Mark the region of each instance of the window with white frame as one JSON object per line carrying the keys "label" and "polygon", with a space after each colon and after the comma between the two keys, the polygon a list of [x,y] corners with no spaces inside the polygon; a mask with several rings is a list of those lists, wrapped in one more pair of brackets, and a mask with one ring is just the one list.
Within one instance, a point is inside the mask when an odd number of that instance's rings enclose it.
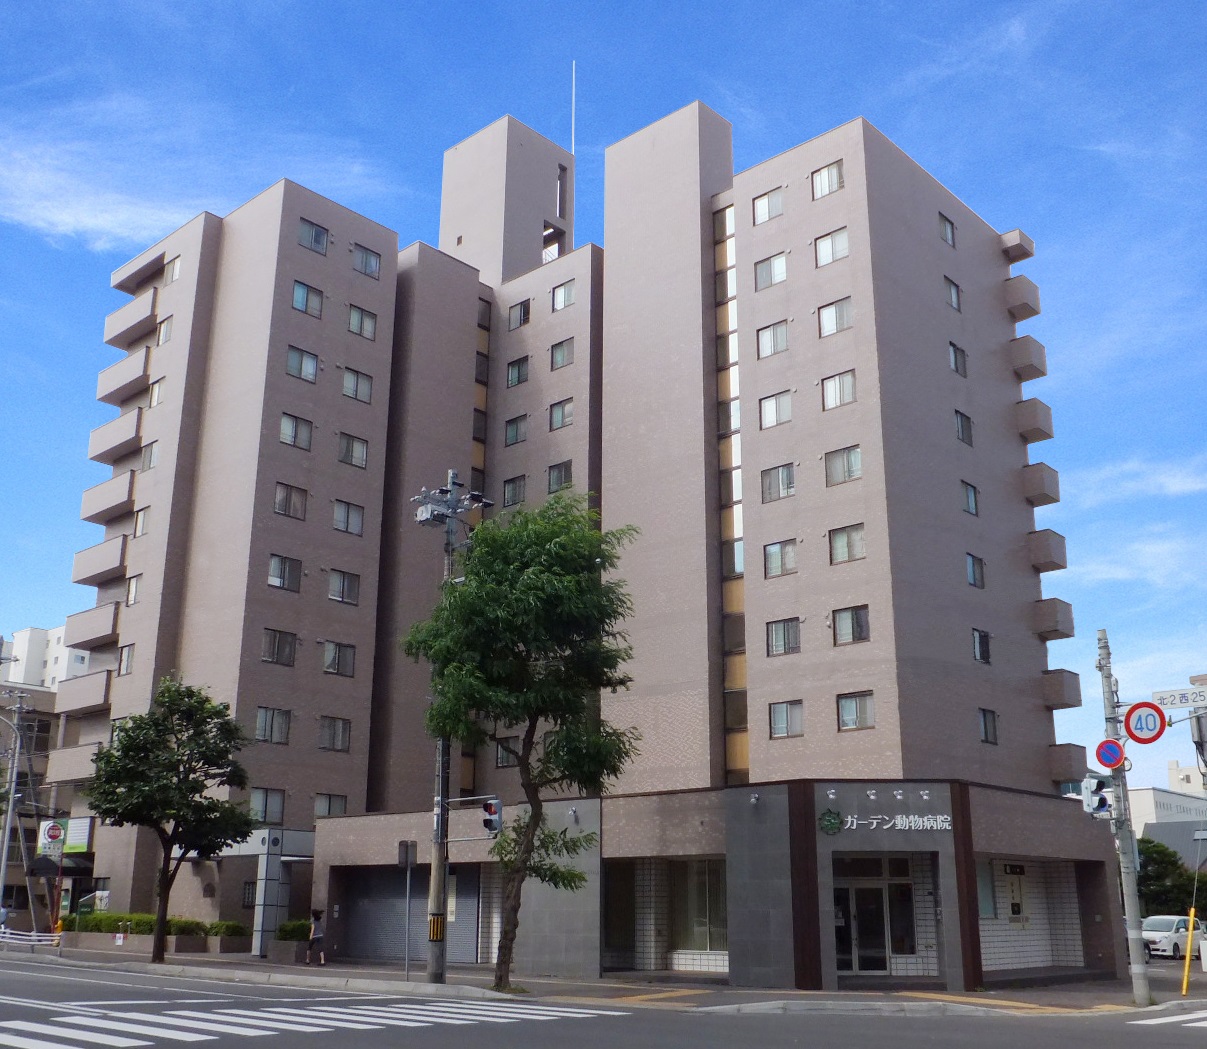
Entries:
{"label": "window with white frame", "polygon": [[154,468],[158,462],[158,442],[152,441],[145,445],[142,450],[140,468],[140,472],[145,472]]}
{"label": "window with white frame", "polygon": [[550,362],[551,370],[557,370],[573,363],[574,357],[574,340],[572,337],[553,344],[550,351]]}
{"label": "window with white frame", "polygon": [[329,237],[329,233],[327,229],[302,217],[299,222],[299,232],[298,243],[303,246],[322,255],[326,255]]}
{"label": "window with white frame", "polygon": [[180,277],[181,256],[176,256],[165,263],[161,279],[161,287],[166,287],[175,282]]}
{"label": "window with white frame", "polygon": [[782,391],[759,400],[760,423],[760,429],[766,429],[789,422],[792,418],[791,397],[791,391]]}
{"label": "window with white frame", "polygon": [[953,221],[942,213],[939,213],[939,227],[941,239],[952,247],[955,247],[955,226]]}
{"label": "window with white frame", "polygon": [[135,509],[133,520],[132,538],[137,538],[146,534],[149,523],[149,508],[144,508]]}
{"label": "window with white frame", "polygon": [[287,374],[302,379],[307,382],[313,383],[317,380],[318,360],[317,355],[290,345],[287,352]]}
{"label": "window with white frame", "polygon": [[283,824],[283,818],[285,799],[285,791],[281,789],[255,787],[250,790],[250,814],[253,820],[260,824],[272,826],[277,826]]}
{"label": "window with white frame", "polygon": [[785,619],[766,622],[766,648],[768,657],[796,653],[800,653],[800,621],[799,616]]}
{"label": "window with white frame", "polygon": [[268,585],[277,588],[295,592],[299,592],[302,575],[302,561],[297,559],[277,554],[271,554],[268,576]]}
{"label": "window with white frame", "polygon": [[506,384],[508,388],[513,387],[528,381],[528,373],[529,359],[526,355],[511,361],[507,363]]}
{"label": "window with white frame", "polygon": [[830,530],[829,535],[830,564],[838,564],[865,558],[864,523],[859,523]]}
{"label": "window with white frame", "polygon": [[360,244],[354,244],[353,251],[353,266],[356,271],[374,279],[379,279],[381,258],[380,254]]}
{"label": "window with white frame", "polygon": [[346,815],[347,809],[347,796],[338,794],[316,793],[314,814],[316,818],[336,817]]}
{"label": "window with white frame", "polygon": [[375,313],[355,305],[349,305],[349,317],[348,330],[352,333],[371,341],[375,340],[377,317]]}
{"label": "window with white frame", "polygon": [[506,446],[518,444],[526,440],[526,429],[527,415],[525,414],[506,420],[505,425],[504,442]]}
{"label": "window with white frame", "polygon": [[971,553],[966,553],[966,576],[968,584],[974,588],[983,589],[985,585],[985,563],[982,558]]}
{"label": "window with white frame", "polygon": [[973,422],[970,416],[958,410],[955,411],[956,434],[958,439],[969,446],[973,446]]}
{"label": "window with white frame", "polygon": [[963,377],[967,377],[967,356],[965,351],[954,343],[949,342],[949,365],[952,371]]}
{"label": "window with white frame", "polygon": [[276,482],[274,496],[274,513],[304,521],[306,514],[308,490],[282,482]]}
{"label": "window with white frame", "polygon": [[944,277],[946,297],[949,305],[957,311],[961,310],[961,290],[958,284],[957,284],[949,278]]}
{"label": "window with white frame", "polygon": [[317,318],[322,316],[323,300],[323,292],[300,281],[295,281],[293,292],[293,308]]}
{"label": "window with white frame", "polygon": [[552,311],[557,312],[566,308],[575,302],[575,281],[572,279],[554,287],[552,291]]}
{"label": "window with white frame", "polygon": [[838,727],[840,731],[875,727],[873,692],[842,693],[836,697]]}
{"label": "window with white frame", "polygon": [[852,301],[850,296],[822,306],[818,310],[819,337],[826,337],[847,329],[851,328],[853,323],[853,312]]}
{"label": "window with white frame", "polygon": [[319,720],[319,738],[318,745],[319,749],[346,752],[350,749],[351,720],[345,718],[326,716],[321,716]]}
{"label": "window with white frame", "polygon": [[365,403],[371,403],[373,379],[369,374],[350,368],[345,368],[343,378],[343,395]]}
{"label": "window with white frame", "polygon": [[815,242],[815,255],[817,267],[822,267],[848,256],[849,248],[848,232],[847,227],[843,227],[817,238]]}
{"label": "window with white frame", "polygon": [[340,432],[339,439],[338,461],[362,469],[367,467],[367,454],[368,442],[364,439],[346,433]]}
{"label": "window with white frame", "polygon": [[769,734],[771,739],[785,738],[803,735],[803,702],[799,700],[776,702],[769,704]]}
{"label": "window with white frame", "polygon": [[567,460],[550,466],[548,476],[548,492],[552,494],[573,484],[572,473],[572,460]]}
{"label": "window with white frame", "polygon": [[529,322],[530,318],[531,301],[527,299],[513,305],[509,309],[508,324],[508,330],[515,330]]}
{"label": "window with white frame", "polygon": [[359,605],[360,574],[332,569],[328,576],[328,595],[329,599],[346,604]]}
{"label": "window with white frame", "polygon": [[788,325],[787,320],[781,320],[757,330],[757,357],[761,359],[786,351],[788,347]]}
{"label": "window with white frame", "polygon": [[553,431],[571,425],[573,421],[573,398],[568,398],[551,404],[549,410],[549,429]]}
{"label": "window with white frame", "polygon": [[825,456],[826,483],[828,487],[848,482],[862,477],[861,450],[859,444],[827,452]]}
{"label": "window with white frame", "polygon": [[517,767],[519,763],[518,754],[520,747],[520,738],[516,736],[507,736],[496,740],[496,753],[495,768],[510,768]]}
{"label": "window with white frame", "polygon": [[855,370],[851,369],[825,378],[822,382],[823,404],[823,410],[828,410],[856,401],[855,382]]}
{"label": "window with white frame", "polygon": [[334,523],[333,527],[337,530],[360,536],[363,535],[364,507],[354,503],[337,499],[334,503]]}
{"label": "window with white frame", "polygon": [[505,479],[503,489],[503,505],[507,507],[517,505],[524,501],[526,492],[526,475],[519,475],[511,478]]}
{"label": "window with white frame", "polygon": [[172,336],[173,322],[173,317],[169,316],[160,321],[157,325],[156,330],[156,345],[161,346],[169,342]]}
{"label": "window with white frame", "polygon": [[870,624],[867,604],[838,609],[832,612],[833,645],[838,646],[852,644],[870,640]]}
{"label": "window with white frame", "polygon": [[812,173],[812,180],[813,198],[816,200],[842,189],[844,185],[843,170],[843,161],[840,159]]}
{"label": "window with white frame", "polygon": [[127,577],[126,583],[125,606],[132,606],[138,603],[142,575],[141,573]]}
{"label": "window with white frame", "polygon": [[753,225],[762,224],[783,214],[783,189],[780,187],[753,198]]}
{"label": "window with white frame", "polygon": [[280,441],[285,444],[309,451],[311,447],[312,435],[312,421],[286,413],[282,413],[280,425]]}
{"label": "window with white frame", "polygon": [[773,502],[791,496],[795,494],[794,463],[787,463],[761,471],[761,494],[763,503]]}
{"label": "window with white frame", "polygon": [[324,642],[323,669],[324,673],[348,677],[354,677],[355,661],[355,645],[330,640]]}
{"label": "window with white frame", "polygon": [[764,545],[764,560],[765,578],[772,578],[797,573],[796,544],[795,538]]}
{"label": "window with white frame", "polygon": [[116,676],[125,676],[132,673],[134,661],[134,643],[118,647],[118,652]]}
{"label": "window with white frame", "polygon": [[998,745],[998,718],[995,710],[984,708],[978,710],[980,731],[980,740],[985,743]]}
{"label": "window with white frame", "polygon": [[986,664],[991,663],[990,652],[990,635],[988,631],[972,628],[972,637],[973,657],[975,661]]}
{"label": "window with white frame", "polygon": [[286,666],[293,666],[295,661],[297,635],[291,632],[270,628],[265,628],[263,636],[261,658],[263,662]]}
{"label": "window with white frame", "polygon": [[291,721],[291,711],[286,709],[258,706],[257,711],[257,716],[254,740],[278,744],[288,744]]}
{"label": "window with white frame", "polygon": [[158,379],[151,382],[148,387],[148,408],[153,408],[161,403],[162,395],[163,379]]}
{"label": "window with white frame", "polygon": [[786,253],[779,254],[757,262],[755,269],[755,290],[759,291],[786,281]]}
{"label": "window with white frame", "polygon": [[975,516],[979,516],[979,491],[977,487],[965,481],[961,481],[964,511]]}

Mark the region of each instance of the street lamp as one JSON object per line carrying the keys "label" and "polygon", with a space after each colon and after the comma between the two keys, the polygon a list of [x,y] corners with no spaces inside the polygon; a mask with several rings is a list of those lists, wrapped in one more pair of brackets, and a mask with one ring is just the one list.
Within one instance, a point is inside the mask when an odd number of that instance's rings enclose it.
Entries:
{"label": "street lamp", "polygon": [[[448,804],[450,769],[450,740],[446,735],[437,739],[434,802],[434,823],[428,907],[429,939],[427,983],[444,983],[446,976],[446,930],[448,842]],[[414,519],[424,526],[444,528],[444,559],[443,582],[446,586],[453,578],[455,552],[458,546],[457,531],[460,515],[479,509],[487,509],[494,504],[477,492],[458,493],[463,486],[458,480],[457,470],[448,470],[446,485],[431,491],[424,487],[411,501],[418,504]]]}
{"label": "street lamp", "polygon": [[3,829],[0,838],[2,845],[0,852],[0,895],[7,883],[8,858],[13,819],[17,799],[16,792],[17,776],[21,747],[21,733],[20,728],[21,716],[28,708],[23,705],[23,700],[29,698],[29,693],[8,691],[1,694],[9,698],[16,697],[16,706],[5,708],[14,712],[15,722],[1,715],[0,720],[12,731],[13,745],[10,751],[5,788],[6,799]]}

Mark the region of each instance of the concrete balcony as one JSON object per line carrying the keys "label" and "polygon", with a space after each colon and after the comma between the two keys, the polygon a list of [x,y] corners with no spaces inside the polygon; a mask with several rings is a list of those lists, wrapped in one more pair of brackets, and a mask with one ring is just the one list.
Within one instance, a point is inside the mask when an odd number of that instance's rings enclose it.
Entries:
{"label": "concrete balcony", "polygon": [[82,520],[99,524],[103,524],[114,518],[132,512],[134,505],[134,471],[127,471],[86,490],[83,494],[80,516]]}
{"label": "concrete balcony", "polygon": [[1050,439],[1054,436],[1051,407],[1034,397],[1017,403],[1015,409],[1016,423],[1019,433],[1027,443],[1034,443]]}
{"label": "concrete balcony", "polygon": [[68,647],[89,649],[113,642],[117,639],[117,626],[118,604],[114,601],[68,617],[64,633],[64,644]]}
{"label": "concrete balcony", "polygon": [[1046,351],[1045,346],[1029,335],[1013,339],[1009,344],[1010,362],[1014,372],[1021,382],[1047,376]]}
{"label": "concrete balcony", "polygon": [[127,536],[120,535],[79,552],[75,556],[73,566],[72,581],[84,585],[95,586],[110,579],[124,575]]}
{"label": "concrete balcony", "polygon": [[1033,463],[1022,468],[1023,494],[1027,501],[1034,506],[1050,505],[1060,501],[1059,473],[1045,463]]}
{"label": "concrete balcony", "polygon": [[99,744],[93,743],[80,746],[52,750],[48,756],[46,782],[69,783],[79,782],[91,778],[94,773],[93,757],[97,752]]}
{"label": "concrete balcony", "polygon": [[1034,254],[1034,241],[1018,228],[1000,235],[999,242],[1002,252],[1010,263],[1023,261],[1032,258]]}
{"label": "concrete balcony", "polygon": [[89,443],[89,456],[91,460],[111,465],[119,458],[137,449],[141,441],[141,422],[142,408],[136,408],[91,431]]}
{"label": "concrete balcony", "polygon": [[1056,782],[1066,782],[1084,779],[1087,772],[1087,755],[1084,747],[1076,744],[1055,744],[1049,746],[1049,762],[1050,778]]}
{"label": "concrete balcony", "polygon": [[55,714],[80,715],[99,712],[108,708],[112,670],[104,670],[70,678],[59,683],[55,706]]}
{"label": "concrete balcony", "polygon": [[1082,704],[1079,674],[1063,669],[1044,670],[1041,682],[1041,690],[1045,707],[1050,710],[1079,708]]}
{"label": "concrete balcony", "polygon": [[104,343],[123,349],[130,342],[153,330],[157,325],[156,302],[157,288],[152,287],[147,289],[106,318],[104,333]]}
{"label": "concrete balcony", "polygon": [[1034,317],[1041,312],[1039,291],[1035,283],[1025,276],[1019,275],[1005,280],[1005,301],[1006,307],[1014,321],[1019,322]]}
{"label": "concrete balcony", "polygon": [[1037,600],[1033,606],[1033,629],[1042,640],[1049,641],[1074,637],[1074,622],[1072,606],[1066,601],[1055,598]]}
{"label": "concrete balcony", "polygon": [[125,264],[111,273],[111,288],[131,294],[149,278],[162,270],[165,263],[165,252],[161,250],[145,256],[141,256]]}
{"label": "concrete balcony", "polygon": [[105,369],[99,374],[96,397],[98,401],[117,406],[127,398],[149,386],[150,347],[145,347],[130,353],[127,357]]}
{"label": "concrete balcony", "polygon": [[1028,533],[1028,552],[1032,566],[1039,572],[1048,572],[1067,568],[1066,540],[1064,536],[1050,529],[1044,529]]}

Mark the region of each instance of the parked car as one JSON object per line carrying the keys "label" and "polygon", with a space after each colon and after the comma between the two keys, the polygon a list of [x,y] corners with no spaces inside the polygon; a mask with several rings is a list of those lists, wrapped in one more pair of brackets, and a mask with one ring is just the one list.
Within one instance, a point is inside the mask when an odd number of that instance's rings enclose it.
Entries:
{"label": "parked car", "polygon": [[[1142,932],[1147,953],[1153,956],[1165,956],[1177,959],[1182,957],[1186,954],[1189,929],[1189,920],[1187,916],[1169,915],[1153,915],[1142,920]],[[1202,921],[1195,919],[1193,953],[1196,958],[1201,957],[1202,943],[1206,930]]]}

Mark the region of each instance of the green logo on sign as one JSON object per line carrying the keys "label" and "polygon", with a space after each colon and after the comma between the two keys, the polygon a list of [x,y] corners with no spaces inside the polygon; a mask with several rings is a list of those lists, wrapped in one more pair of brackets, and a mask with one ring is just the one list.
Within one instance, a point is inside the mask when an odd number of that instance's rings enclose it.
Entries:
{"label": "green logo on sign", "polygon": [[842,827],[842,818],[840,813],[831,809],[827,809],[822,812],[819,817],[818,822],[819,827],[822,832],[828,835],[838,834]]}

